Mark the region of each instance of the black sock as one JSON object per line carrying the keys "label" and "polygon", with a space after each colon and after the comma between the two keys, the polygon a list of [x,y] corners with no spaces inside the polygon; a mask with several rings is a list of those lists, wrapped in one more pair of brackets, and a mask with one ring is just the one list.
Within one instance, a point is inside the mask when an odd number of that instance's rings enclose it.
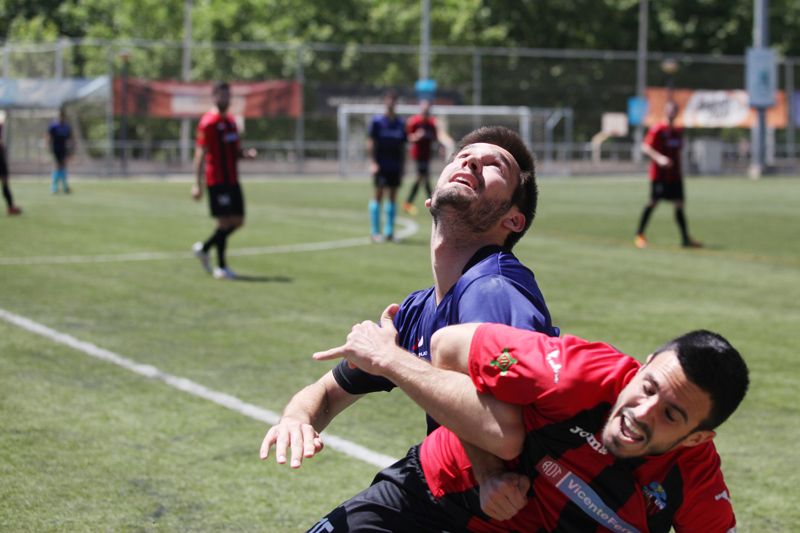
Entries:
{"label": "black sock", "polygon": [[675,208],[675,219],[681,231],[682,241],[684,245],[687,245],[690,241],[688,233],[687,225],[684,213],[683,208]]}
{"label": "black sock", "polygon": [[424,183],[426,191],[428,196],[426,197],[430,198],[432,197],[432,193],[429,176],[428,178],[427,175],[424,179]]}
{"label": "black sock", "polygon": [[654,208],[654,206],[647,205],[643,210],[641,216],[637,233],[639,235],[643,235],[645,231],[647,225]]}
{"label": "black sock", "polygon": [[221,235],[223,231],[221,228],[217,228],[207,240],[203,243],[203,247],[202,249],[204,253],[208,253],[211,247],[216,246]]}
{"label": "black sock", "polygon": [[219,268],[225,269],[227,266],[225,254],[226,250],[228,236],[236,229],[232,228],[230,229],[221,229],[217,231],[221,234],[217,239],[216,243],[218,264]]}
{"label": "black sock", "polygon": [[419,181],[415,181],[412,187],[407,199],[407,203],[413,203],[414,200],[418,190]]}
{"label": "black sock", "polygon": [[7,183],[3,183],[2,185],[2,189],[3,195],[7,204],[8,208],[10,208],[14,206],[13,200],[10,189]]}

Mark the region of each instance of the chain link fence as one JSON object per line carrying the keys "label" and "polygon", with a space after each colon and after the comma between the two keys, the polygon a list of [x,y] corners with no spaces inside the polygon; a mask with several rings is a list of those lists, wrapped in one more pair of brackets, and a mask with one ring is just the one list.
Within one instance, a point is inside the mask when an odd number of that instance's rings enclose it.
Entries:
{"label": "chain link fence", "polygon": [[[550,139],[533,137],[532,147],[540,161],[561,163],[560,173],[641,172],[645,164],[633,162],[633,134],[604,142],[594,160],[590,140],[599,131],[603,112],[626,112],[628,98],[636,94],[636,53],[623,51],[431,47],[430,70],[438,85],[437,97],[447,104],[481,106],[521,106],[562,110],[571,117],[568,133],[565,122],[553,125]],[[338,172],[336,107],[342,103],[380,103],[382,91],[391,86],[400,92],[402,102],[414,102],[413,86],[419,71],[419,50],[416,46],[240,43],[191,44],[190,81],[287,79],[299,81],[304,89],[301,116],[246,120],[245,145],[259,149],[259,159],[244,166],[243,171],[263,174]],[[73,165],[76,170],[101,174],[190,172],[190,140],[185,132],[192,132],[196,121],[182,128],[180,119],[160,119],[143,116],[124,117],[126,133],[121,141],[122,117],[115,116],[110,100],[105,108],[76,102],[68,106],[68,114],[77,124],[81,146]],[[154,80],[182,80],[183,43],[167,41],[108,41],[83,39],[43,44],[6,43],[0,50],[0,73],[4,79],[119,77],[123,75]],[[675,88],[741,90],[745,79],[744,56],[671,55],[650,52],[646,64],[648,86],[665,86],[668,80],[660,65],[667,58],[676,60],[680,69],[672,76]],[[7,139],[12,171],[47,172],[49,165],[42,132],[35,131],[55,110],[8,110]],[[744,172],[750,159],[750,131],[742,129],[688,130],[689,146],[695,138],[718,141],[722,172]],[[798,163],[794,121],[790,115],[787,128],[769,133],[770,162],[784,171],[795,171]],[[779,65],[779,89],[786,91],[790,114],[800,115],[793,107],[798,58],[783,58]],[[704,170],[689,150],[688,173]]]}

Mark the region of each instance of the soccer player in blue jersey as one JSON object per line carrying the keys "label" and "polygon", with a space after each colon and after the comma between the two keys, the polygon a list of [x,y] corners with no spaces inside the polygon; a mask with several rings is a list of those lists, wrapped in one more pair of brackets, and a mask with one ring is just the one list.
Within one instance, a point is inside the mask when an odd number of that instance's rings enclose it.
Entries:
{"label": "soccer player in blue jersey", "polygon": [[[374,243],[385,239],[390,241],[394,239],[394,225],[396,210],[396,194],[402,180],[405,160],[406,131],[404,120],[395,114],[397,96],[394,91],[388,91],[383,99],[387,109],[385,114],[373,117],[369,130],[368,149],[372,161],[371,168],[375,189],[374,197],[369,201],[369,209],[371,229],[371,237]],[[381,233],[381,207],[386,189],[388,192],[388,200],[382,205],[385,216],[385,225]]]}
{"label": "soccer player in blue jersey", "polygon": [[[430,361],[430,339],[434,332],[447,325],[471,322],[501,323],[554,336],[558,334],[532,272],[520,262],[510,251],[530,226],[535,214],[537,198],[533,158],[518,135],[507,128],[494,126],[477,129],[463,138],[455,154],[440,175],[431,199],[425,201],[433,219],[430,245],[434,280],[434,286],[410,294],[399,307],[394,319],[399,344],[413,356]],[[290,451],[292,468],[300,468],[303,458],[310,458],[322,450],[323,444],[319,433],[342,411],[368,392],[393,389],[394,385],[389,381],[350,367],[345,362],[300,391],[289,401],[278,424],[269,429],[263,441],[260,456],[265,460],[274,444],[277,463],[284,464]],[[500,460],[466,444],[477,475],[496,467]],[[429,417],[428,426],[430,431],[438,425]]]}
{"label": "soccer player in blue jersey", "polygon": [[70,193],[71,191],[67,181],[67,160],[71,152],[72,136],[72,130],[66,118],[66,114],[63,108],[59,111],[59,119],[51,123],[48,129],[48,133],[50,148],[55,161],[55,168],[52,175],[51,193],[58,193],[59,182],[64,193]]}

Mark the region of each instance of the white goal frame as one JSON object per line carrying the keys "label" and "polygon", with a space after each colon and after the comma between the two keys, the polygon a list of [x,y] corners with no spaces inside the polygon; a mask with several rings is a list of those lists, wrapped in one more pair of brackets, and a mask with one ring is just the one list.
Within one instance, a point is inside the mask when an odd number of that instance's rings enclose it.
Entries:
{"label": "white goal frame", "polygon": [[[477,120],[482,116],[501,116],[518,117],[518,132],[525,143],[529,148],[533,146],[530,124],[532,116],[539,115],[552,116],[556,109],[533,108],[525,106],[486,106],[434,105],[432,115],[437,118],[451,116],[473,116]],[[364,138],[352,139],[348,125],[351,114],[367,116],[385,113],[385,104],[352,104],[348,103],[339,105],[337,111],[338,143],[339,172],[341,176],[345,177],[353,174],[348,163],[350,159],[349,154],[359,151],[364,154]],[[396,113],[401,116],[410,116],[419,113],[419,104],[398,104],[395,109]]]}

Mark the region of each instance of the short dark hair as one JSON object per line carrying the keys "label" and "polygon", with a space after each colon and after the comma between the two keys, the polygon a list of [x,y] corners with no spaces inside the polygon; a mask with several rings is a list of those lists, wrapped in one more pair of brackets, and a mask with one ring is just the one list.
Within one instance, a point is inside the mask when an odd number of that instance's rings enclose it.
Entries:
{"label": "short dark hair", "polygon": [[224,81],[218,81],[214,83],[212,93],[215,94],[222,90],[226,90],[230,91],[230,85],[228,82]]}
{"label": "short dark hair", "polygon": [[535,177],[535,167],[534,158],[522,139],[514,130],[501,126],[483,126],[469,133],[460,140],[453,156],[469,145],[477,143],[485,143],[492,144],[502,147],[512,155],[520,168],[519,181],[511,199],[511,205],[518,208],[525,218],[525,224],[521,232],[510,232],[503,245],[510,250],[522,237],[531,225],[535,217],[538,200],[538,190]]}
{"label": "short dark hair", "polygon": [[722,335],[706,330],[696,330],[685,334],[667,343],[655,353],[674,351],[683,370],[689,380],[711,396],[711,410],[708,417],[700,423],[696,430],[712,430],[724,422],[737,408],[746,394],[749,384],[749,373],[746,363],[738,351]]}

